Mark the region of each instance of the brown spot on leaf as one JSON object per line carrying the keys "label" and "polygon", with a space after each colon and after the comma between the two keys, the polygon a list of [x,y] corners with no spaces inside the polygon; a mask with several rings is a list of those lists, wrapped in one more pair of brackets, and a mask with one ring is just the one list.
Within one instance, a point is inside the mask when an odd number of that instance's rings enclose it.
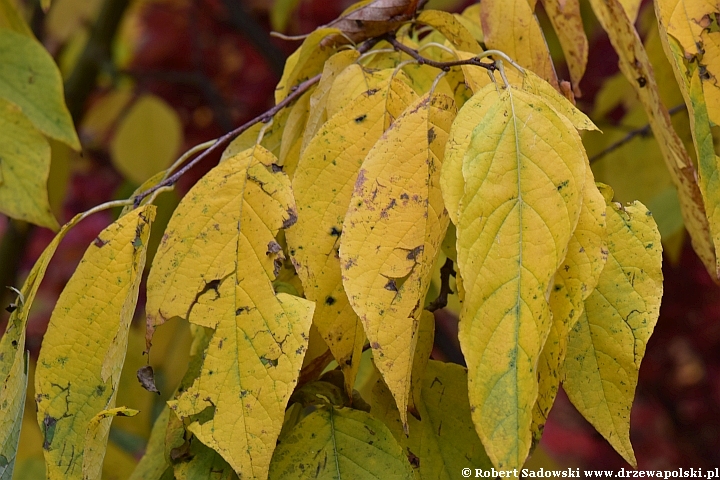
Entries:
{"label": "brown spot on leaf", "polygon": [[282,248],[279,243],[273,240],[268,243],[268,245],[266,255],[270,256],[268,255],[274,254],[279,252],[283,249]]}
{"label": "brown spot on leaf", "polygon": [[298,218],[296,213],[293,208],[289,208],[287,211],[288,217],[289,218],[285,219],[282,225],[282,229],[286,229],[290,227],[296,223]]}
{"label": "brown spot on leaf", "polygon": [[101,248],[108,242],[103,240],[99,237],[95,237],[97,238],[93,241],[93,243],[96,247]]}
{"label": "brown spot on leaf", "polygon": [[425,246],[421,245],[417,247],[416,247],[409,251],[406,258],[409,260],[416,260],[419,254],[423,252],[424,251],[424,247]]}
{"label": "brown spot on leaf", "polygon": [[150,392],[156,393],[160,396],[160,392],[157,388],[155,384],[154,373],[152,366],[146,365],[137,370],[137,378],[142,387],[146,390]]}
{"label": "brown spot on leaf", "polygon": [[396,292],[398,291],[395,279],[389,279],[387,283],[385,284],[384,288],[387,290]]}

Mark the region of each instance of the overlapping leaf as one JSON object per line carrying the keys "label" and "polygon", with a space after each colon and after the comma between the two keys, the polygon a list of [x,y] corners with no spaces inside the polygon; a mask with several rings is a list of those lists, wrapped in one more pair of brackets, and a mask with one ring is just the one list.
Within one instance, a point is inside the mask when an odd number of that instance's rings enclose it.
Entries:
{"label": "overlapping leaf", "polygon": [[[272,283],[282,258],[281,248],[275,239],[278,231],[291,225],[297,219],[288,177],[277,168],[275,157],[262,147],[257,146],[225,161],[205,176],[183,199],[169,225],[164,243],[153,266],[148,297],[163,295],[160,300],[153,300],[153,312],[166,311],[176,303],[192,323],[215,328],[204,358],[201,371],[194,383],[170,406],[180,418],[192,417],[188,429],[203,443],[217,452],[241,475],[264,477],[282,424],[283,412],[297,379],[307,345],[313,310],[313,303],[284,293],[275,294]],[[175,300],[170,299],[166,292],[175,288],[191,295]],[[195,417],[209,409],[212,418]]]}
{"label": "overlapping leaf", "polygon": [[[95,418],[114,406],[116,392],[126,352],[128,330],[135,309],[151,223],[154,216],[154,206],[146,206],[127,214],[104,230],[89,247],[76,271],[61,295],[51,317],[38,360],[35,381],[38,422],[44,437],[44,451],[48,478],[97,478],[100,474],[111,417]],[[86,437],[91,428],[96,430],[92,435]]]}
{"label": "overlapping leaf", "polygon": [[401,417],[405,423],[418,319],[429,283],[429,277],[449,220],[443,204],[439,182],[441,164],[448,132],[455,113],[452,100],[443,94],[427,94],[408,107],[367,155],[358,176],[348,211],[344,221],[339,253],[344,285],[351,305],[362,321],[373,351],[376,364],[397,402]]}
{"label": "overlapping leaf", "polygon": [[570,333],[564,367],[565,375],[563,386],[573,404],[631,465],[636,463],[629,437],[629,417],[640,366],[648,340],[657,321],[662,293],[662,250],[659,233],[650,213],[642,204],[637,202],[624,207],[614,203],[607,207],[608,258],[595,289],[585,301],[585,310]]}
{"label": "overlapping leaf", "polygon": [[351,393],[365,336],[361,324],[349,303],[342,284],[338,250],[343,229],[343,223],[360,167],[365,157],[393,119],[399,116],[415,98],[411,89],[396,77],[368,90],[353,100],[322,126],[303,154],[293,184],[298,210],[298,221],[286,234],[291,257],[302,283],[307,298],[316,302],[314,323],[345,373],[347,390]]}
{"label": "overlapping leaf", "polygon": [[716,253],[701,192],[696,181],[697,173],[689,156],[671,123],[667,110],[661,102],[653,70],[639,36],[618,0],[590,0],[593,9],[601,24],[608,34],[613,45],[619,56],[619,68],[633,86],[645,109],[650,124],[660,147],[667,167],[677,188],[685,224],[696,252],[715,281],[719,278]]}
{"label": "overlapping leaf", "polygon": [[575,96],[581,96],[579,84],[585,72],[588,54],[588,41],[584,31],[581,15],[579,0],[542,0],[543,6],[557,34],[567,63]]}
{"label": "overlapping leaf", "polygon": [[464,193],[460,203],[457,228],[457,257],[465,294],[461,317],[459,337],[469,370],[469,394],[475,425],[491,459],[498,468],[521,467],[530,449],[531,411],[537,397],[536,364],[551,327],[551,317],[547,298],[553,276],[565,257],[567,246],[580,215],[586,164],[580,138],[572,125],[536,96],[511,87],[499,94],[473,133],[469,149],[463,161]]}
{"label": "overlapping leaf", "polygon": [[386,426],[366,412],[351,409],[328,406],[315,411],[298,423],[283,439],[276,450],[272,461],[269,478],[274,480],[289,479],[322,479],[346,480],[365,478],[375,478],[412,480],[413,475],[404,453]]}

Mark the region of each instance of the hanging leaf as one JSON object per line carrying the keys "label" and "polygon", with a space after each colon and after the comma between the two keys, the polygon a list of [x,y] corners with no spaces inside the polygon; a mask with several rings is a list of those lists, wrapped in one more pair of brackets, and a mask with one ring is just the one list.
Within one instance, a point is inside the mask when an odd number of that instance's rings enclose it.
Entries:
{"label": "hanging leaf", "polygon": [[277,448],[273,457],[270,470],[269,479],[303,479],[334,480],[369,478],[397,479],[412,480],[413,475],[404,453],[386,426],[366,412],[344,408],[329,406],[316,410],[299,422],[283,439]]}
{"label": "hanging leaf", "polygon": [[[584,301],[595,288],[607,257],[605,209],[606,200],[596,185],[590,168],[588,166],[583,192],[583,203],[577,226],[569,242],[567,255],[555,275],[554,284],[550,294],[549,305],[553,316],[551,328],[538,363],[538,398],[533,411],[533,439],[535,443],[539,442],[545,422],[556,397],[561,377],[561,368],[564,362],[569,332],[573,328],[584,308]],[[608,202],[612,197],[606,186],[601,186],[608,195]]]}
{"label": "hanging leaf", "polygon": [[[279,230],[295,223],[296,215],[289,180],[275,165],[276,158],[262,147],[258,146],[228,159],[212,170],[192,188],[177,208],[150,274],[148,300],[148,318],[161,319],[176,315],[186,316],[193,323],[215,329],[204,357],[201,372],[192,385],[169,405],[180,418],[193,417],[209,408],[212,418],[191,420],[188,429],[204,444],[219,453],[239,475],[264,477],[282,424],[283,413],[295,385],[307,345],[314,304],[284,293],[275,294],[272,283],[282,258],[281,248],[275,239]],[[173,298],[180,290],[191,295]]]}
{"label": "hanging leaf", "polygon": [[543,6],[551,22],[560,42],[572,81],[573,92],[576,97],[581,97],[579,84],[585,72],[588,56],[588,41],[584,31],[580,8],[579,0],[542,0]]}
{"label": "hanging leaf", "polygon": [[[371,0],[357,3],[346,10],[335,20],[325,26],[339,29],[344,37],[355,43],[359,42],[372,37],[376,37],[396,29],[404,22],[410,20],[418,7],[419,0]],[[341,40],[336,36],[335,41]]]}
{"label": "hanging leaf", "polygon": [[638,377],[638,373],[648,340],[657,321],[662,293],[662,250],[659,233],[650,213],[642,204],[636,202],[624,207],[618,204],[610,204],[607,209],[608,259],[595,289],[585,301],[585,310],[570,334],[564,368],[565,375],[563,386],[571,401],[583,415],[631,465],[637,466],[629,437],[630,410]]}
{"label": "hanging leaf", "polygon": [[81,148],[71,118],[64,101],[61,76],[51,56],[37,40],[8,29],[0,29],[0,65],[4,65],[0,72],[0,97],[18,106],[35,127],[46,135],[61,141],[76,150]]}
{"label": "hanging leaf", "polygon": [[393,397],[382,381],[378,381],[374,388],[371,414],[382,420],[388,427],[403,449],[416,474],[416,478],[449,480],[457,477],[458,464],[471,469],[474,473],[475,469],[490,470],[492,465],[473,426],[467,392],[467,371],[458,365],[430,360],[421,380],[422,396],[418,403],[418,416],[409,417],[409,436],[405,435]]}
{"label": "hanging leaf", "polygon": [[567,246],[580,213],[586,164],[585,156],[579,136],[571,124],[534,95],[508,87],[502,92],[473,132],[469,149],[463,161],[464,193],[460,203],[457,230],[457,257],[465,294],[461,315],[459,338],[469,370],[469,395],[475,426],[496,468],[513,468],[522,466],[529,452],[532,407],[537,397],[536,364],[551,327],[551,318],[547,298],[553,276],[565,257]]}
{"label": "hanging leaf", "polygon": [[394,396],[402,419],[406,423],[411,371],[419,318],[435,261],[449,221],[443,204],[439,182],[441,164],[448,132],[455,113],[452,99],[442,94],[427,94],[409,106],[368,154],[359,172],[343,227],[339,250],[344,286],[351,305],[361,319],[372,348],[376,365]]}
{"label": "hanging leaf", "polygon": [[[101,232],[86,252],[77,269],[63,291],[53,312],[38,359],[35,382],[38,423],[43,434],[47,474],[49,479],[82,478],[99,478],[111,418],[96,418],[101,412],[113,408],[118,384],[126,351],[128,330],[135,308],[151,223],[154,216],[154,206],[145,206],[127,214]],[[90,429],[98,429],[89,437],[85,436]]]}
{"label": "hanging leaf", "polygon": [[481,47],[466,27],[460,22],[456,16],[446,12],[435,10],[423,10],[417,17],[416,22],[430,26],[437,30],[446,38],[458,49],[476,54],[482,51]]}
{"label": "hanging leaf", "polygon": [[0,98],[0,213],[52,229],[57,230],[59,226],[51,210],[48,198],[47,184],[50,168],[51,153],[49,143],[33,126],[23,114],[18,107]]}
{"label": "hanging leaf", "polygon": [[532,70],[554,87],[558,89],[558,79],[541,29],[528,0],[483,0],[480,6],[482,26],[486,45],[490,49],[501,50],[522,66]]}
{"label": "hanging leaf", "polygon": [[[144,95],[138,99],[121,119],[110,146],[113,164],[124,177],[137,184],[141,184],[153,175],[169,166],[176,157],[182,144],[182,124],[175,110],[159,97],[152,95]],[[162,131],[162,135],[157,134]]]}
{"label": "hanging leaf", "polygon": [[416,96],[399,78],[393,78],[357,97],[322,126],[303,154],[293,184],[298,210],[298,222],[286,232],[292,261],[302,282],[306,297],[316,303],[314,323],[344,372],[347,391],[351,394],[359,364],[359,360],[365,337],[361,323],[349,303],[343,287],[338,252],[343,229],[343,223],[353,191],[353,187],[364,158],[392,120],[400,115]]}
{"label": "hanging leaf", "polygon": [[720,270],[701,192],[696,181],[697,174],[692,161],[672,126],[667,110],[661,102],[653,70],[639,36],[618,0],[589,0],[599,21],[607,33],[619,57],[619,68],[633,86],[644,107],[653,132],[657,139],[667,167],[677,188],[683,215],[684,222],[692,241],[693,247],[714,280],[720,279]]}

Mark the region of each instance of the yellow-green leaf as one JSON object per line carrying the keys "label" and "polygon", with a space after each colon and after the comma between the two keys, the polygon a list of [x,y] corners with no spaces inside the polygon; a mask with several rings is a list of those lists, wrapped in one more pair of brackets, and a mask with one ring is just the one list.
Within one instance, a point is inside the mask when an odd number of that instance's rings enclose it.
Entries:
{"label": "yellow-green leaf", "polygon": [[409,417],[409,436],[405,435],[399,415],[391,394],[382,381],[378,381],[373,391],[371,414],[382,420],[388,427],[404,450],[415,470],[416,478],[423,480],[448,480],[458,478],[459,466],[475,469],[490,470],[492,465],[474,428],[472,422],[467,389],[467,370],[458,365],[430,360],[421,380],[422,397],[418,402],[419,417]]}
{"label": "yellow-green leaf", "polygon": [[[272,283],[283,257],[281,247],[274,238],[280,229],[289,226],[297,219],[288,177],[277,168],[275,157],[262,147],[256,146],[225,161],[212,170],[192,188],[177,208],[150,274],[148,300],[148,318],[161,319],[176,315],[185,316],[193,323],[214,328],[199,376],[170,406],[180,418],[191,417],[188,429],[203,443],[220,454],[240,476],[266,477],[276,440],[282,426],[283,413],[295,385],[307,345],[314,304],[310,301],[282,293],[275,295]],[[209,408],[213,418],[200,419],[193,417]]]}
{"label": "yellow-green leaf", "polygon": [[653,70],[639,36],[618,0],[589,0],[599,21],[607,33],[619,57],[619,68],[633,86],[643,105],[653,132],[664,157],[665,163],[677,188],[685,224],[692,241],[693,247],[713,279],[717,281],[720,277],[717,258],[701,193],[696,180],[697,172],[685,148],[671,124],[669,115],[659,96],[658,87]]}
{"label": "yellow-green leaf", "polygon": [[98,466],[102,465],[105,452],[106,442],[110,427],[110,422],[103,421],[117,416],[122,417],[131,417],[137,415],[140,411],[124,407],[115,407],[97,413],[90,421],[87,427],[84,443],[85,449],[83,456],[83,478],[86,479],[96,478],[99,472]]}
{"label": "yellow-green leaf", "polygon": [[27,23],[19,13],[12,0],[0,0],[0,28],[10,29],[16,32],[32,38],[34,38],[32,31]]}
{"label": "yellow-green leaf", "polygon": [[565,376],[563,386],[572,402],[584,416],[631,465],[636,463],[629,437],[630,410],[638,377],[638,373],[648,340],[657,321],[662,293],[662,251],[659,233],[650,213],[642,204],[636,202],[627,206],[612,204],[607,207],[608,259],[595,289],[585,301],[585,311],[570,333],[564,367]]}
{"label": "yellow-green leaf", "polygon": [[312,90],[310,90],[297,99],[290,109],[288,116],[283,126],[280,149],[278,157],[278,164],[283,167],[284,171],[292,178],[298,163],[309,111],[309,107]]}
{"label": "yellow-green leaf", "polygon": [[486,44],[488,48],[501,50],[522,66],[530,69],[538,74],[542,78],[557,88],[558,80],[546,42],[532,7],[527,0],[483,0],[480,6],[482,26]]}
{"label": "yellow-green leaf", "polygon": [[433,314],[427,310],[423,310],[419,315],[417,331],[417,339],[416,343],[411,376],[411,393],[408,403],[408,409],[411,414],[415,416],[421,415],[418,411],[421,400],[421,393],[428,363],[434,345],[435,319]]}
{"label": "yellow-green leaf", "polygon": [[361,324],[349,303],[342,284],[340,262],[337,256],[344,221],[360,166],[371,148],[376,143],[392,120],[400,115],[415,97],[411,89],[396,77],[358,96],[323,125],[305,150],[293,183],[298,210],[298,221],[286,234],[292,260],[299,275],[307,298],[316,302],[314,322],[345,374],[347,391],[351,393],[365,336]]}
{"label": "yellow-green leaf", "polygon": [[367,155],[359,172],[343,227],[343,234],[340,241],[340,258],[344,286],[351,305],[361,319],[372,348],[376,365],[396,399],[401,417],[406,422],[410,381],[419,317],[432,272],[449,219],[444,208],[439,182],[441,164],[450,125],[455,114],[453,100],[442,94],[427,94],[408,107]]}
{"label": "yellow-green leaf", "polygon": [[182,124],[176,112],[163,100],[156,96],[147,94],[141,97],[135,102],[121,121],[111,143],[111,151],[113,163],[120,173],[129,180],[137,184],[141,184],[153,175],[169,166],[176,157],[182,143]]}
{"label": "yellow-green leaf", "polygon": [[18,107],[0,98],[0,213],[35,224],[57,230],[58,224],[51,210],[48,198],[47,183],[50,169],[51,151],[47,140],[34,127]]}
{"label": "yellow-green leaf", "polygon": [[169,419],[172,414],[169,408],[165,406],[155,421],[143,456],[138,463],[129,480],[159,480],[170,465],[168,463],[164,455],[165,439],[165,435]]}
{"label": "yellow-green leaf", "polygon": [[537,397],[536,364],[551,327],[551,317],[547,300],[553,276],[565,257],[568,244],[580,213],[587,160],[577,132],[571,124],[537,97],[524,91],[508,88],[501,92],[473,133],[469,149],[463,161],[464,193],[460,203],[457,247],[458,267],[462,276],[465,298],[461,313],[459,339],[469,370],[469,396],[476,428],[496,468],[520,468],[529,453],[532,409]]}
{"label": "yellow-green leaf", "polygon": [[145,206],[127,214],[101,232],[87,250],[74,274],[61,294],[51,317],[38,359],[35,383],[38,422],[43,433],[47,474],[49,479],[84,478],[99,478],[111,418],[98,419],[98,430],[87,443],[86,435],[97,415],[113,407],[126,350],[128,330],[135,308],[151,222],[154,216],[154,206]]}
{"label": "yellow-green leaf", "polygon": [[560,42],[572,81],[573,91],[576,97],[581,96],[579,84],[585,72],[588,54],[588,41],[583,28],[579,0],[542,0],[543,6],[551,22]]}
{"label": "yellow-green leaf", "polygon": [[71,118],[64,101],[62,82],[59,72],[51,56],[37,40],[8,29],[0,29],[0,65],[4,65],[0,72],[0,97],[20,107],[24,115],[43,133],[67,144],[76,150],[80,150],[80,144]]}
{"label": "yellow-green leaf", "polygon": [[594,289],[607,258],[605,209],[606,205],[605,199],[595,183],[591,169],[587,167],[583,194],[583,203],[577,226],[569,243],[567,256],[555,275],[554,285],[550,294],[549,304],[553,317],[551,329],[542,351],[538,364],[538,398],[533,411],[533,428],[534,442],[538,442],[549,412],[554,402],[561,378],[561,369],[565,356],[569,331],[575,324],[584,308],[584,301]]}
{"label": "yellow-green leaf", "polygon": [[367,478],[379,478],[390,480],[413,480],[413,474],[403,451],[385,425],[366,412],[351,409],[329,406],[315,411],[299,422],[284,438],[276,450],[272,460],[269,479],[274,480],[294,479],[299,480],[309,479],[328,480],[351,480]]}
{"label": "yellow-green leaf", "polygon": [[[386,83],[391,76],[395,73],[395,68],[378,70],[364,68],[359,64],[354,64],[349,66],[337,75],[327,96],[326,109],[328,118],[332,117],[348,104],[355,98],[369,90],[375,89],[379,88],[381,84]],[[396,76],[404,81],[408,78],[402,73],[398,72]]]}
{"label": "yellow-green leaf", "polygon": [[0,420],[0,480],[12,480],[19,443],[26,397],[28,378],[29,355],[24,353],[24,345],[16,347],[23,361],[16,361],[12,363],[12,367],[4,381],[0,390],[0,400],[3,407],[3,414]]}

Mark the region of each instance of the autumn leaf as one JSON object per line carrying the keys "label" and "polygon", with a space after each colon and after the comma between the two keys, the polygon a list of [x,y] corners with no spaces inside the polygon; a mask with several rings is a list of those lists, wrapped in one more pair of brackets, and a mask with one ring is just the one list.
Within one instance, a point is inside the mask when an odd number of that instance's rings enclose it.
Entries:
{"label": "autumn leaf", "polygon": [[396,399],[401,417],[406,422],[411,373],[418,321],[430,279],[430,275],[449,221],[443,205],[439,182],[441,163],[450,125],[455,113],[452,100],[443,94],[427,94],[408,107],[367,155],[359,172],[343,227],[339,253],[345,290],[351,305],[362,321],[378,368]]}
{"label": "autumn leaf", "polygon": [[[531,411],[537,397],[536,364],[551,327],[551,316],[546,296],[555,272],[565,257],[568,244],[580,214],[586,165],[584,150],[574,127],[536,96],[511,87],[497,95],[473,134],[462,168],[465,185],[458,214],[457,235],[458,264],[465,292],[460,324],[459,338],[469,371],[469,394],[475,426],[496,468],[514,468],[523,465],[530,448]],[[494,91],[495,86],[484,87]]]}
{"label": "autumn leaf", "polygon": [[630,409],[638,379],[638,373],[648,340],[657,321],[662,293],[662,250],[659,233],[650,212],[639,202],[625,206],[611,203],[607,208],[608,258],[595,289],[585,301],[585,310],[570,333],[565,361],[563,386],[571,401],[585,417],[631,465],[636,466],[636,462],[629,437]]}
{"label": "autumn leaf", "polygon": [[[89,247],[74,274],[64,289],[52,314],[39,356],[35,378],[37,417],[44,439],[43,445],[48,478],[97,478],[100,474],[111,417],[93,419],[104,411],[113,408],[118,384],[126,352],[128,330],[135,309],[141,274],[144,266],[147,242],[155,210],[153,206],[146,206],[127,214],[104,230]],[[97,430],[89,437],[85,437],[91,427]]]}
{"label": "autumn leaf", "polygon": [[[325,26],[340,29],[342,36],[355,43],[359,42],[372,37],[376,37],[395,29],[404,22],[411,19],[418,6],[419,0],[372,0],[358,3],[350,7],[335,20]],[[335,40],[340,40],[336,36]]]}
{"label": "autumn leaf", "polygon": [[579,84],[585,72],[588,58],[588,41],[584,31],[580,9],[579,0],[542,0],[542,4],[551,22],[556,33],[565,57],[572,82],[573,91],[576,98],[581,96]]}

